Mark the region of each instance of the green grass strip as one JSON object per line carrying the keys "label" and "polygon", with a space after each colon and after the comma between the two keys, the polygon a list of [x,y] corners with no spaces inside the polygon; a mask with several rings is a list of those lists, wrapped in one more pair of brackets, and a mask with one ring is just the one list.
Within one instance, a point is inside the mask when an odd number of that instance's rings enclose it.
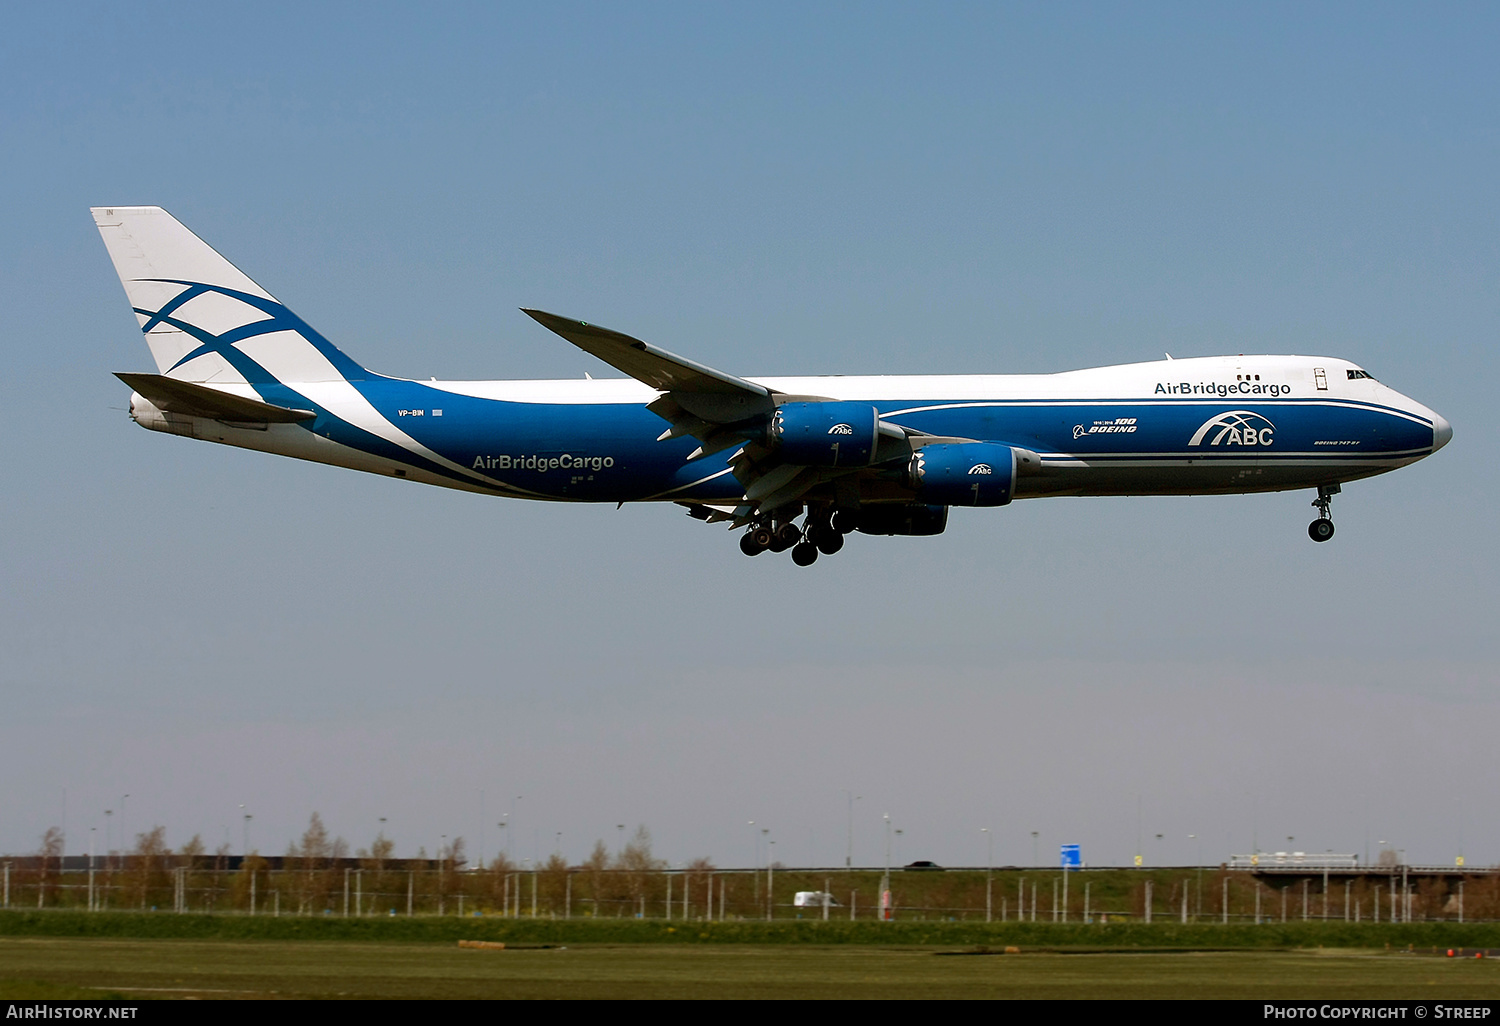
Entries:
{"label": "green grass strip", "polygon": [[704,922],[618,919],[531,920],[490,917],[371,917],[367,918],[222,915],[125,912],[0,911],[0,936],[255,940],[320,940],[454,943],[461,939],[501,941],[511,944],[767,944],[968,946],[993,948],[1014,945],[1026,950],[1237,950],[1242,949],[1500,947],[1500,924],[1295,922],[1246,925],[1159,923],[1066,924],[917,921],[891,923],[804,920]]}

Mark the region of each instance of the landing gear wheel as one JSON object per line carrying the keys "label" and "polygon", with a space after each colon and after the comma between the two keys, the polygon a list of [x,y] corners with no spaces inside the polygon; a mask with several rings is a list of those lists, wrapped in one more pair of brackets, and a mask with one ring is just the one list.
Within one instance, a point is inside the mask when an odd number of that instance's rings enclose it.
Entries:
{"label": "landing gear wheel", "polygon": [[767,526],[755,526],[742,536],[740,544],[741,550],[747,555],[757,555],[771,547],[775,537]]}
{"label": "landing gear wheel", "polygon": [[844,544],[845,538],[843,534],[833,530],[820,530],[814,543],[817,549],[825,555],[832,555],[840,551]]}
{"label": "landing gear wheel", "polygon": [[776,530],[770,547],[772,551],[779,553],[793,547],[803,539],[802,531],[792,521],[783,524]]}
{"label": "landing gear wheel", "polygon": [[808,566],[815,562],[818,556],[818,549],[814,544],[803,541],[792,548],[792,560],[799,566]]}
{"label": "landing gear wheel", "polygon": [[1311,505],[1318,510],[1319,517],[1309,525],[1308,532],[1311,539],[1315,542],[1325,542],[1333,537],[1335,528],[1331,518],[1331,505],[1332,497],[1342,491],[1338,483],[1319,486],[1318,495]]}
{"label": "landing gear wheel", "polygon": [[839,510],[834,512],[831,523],[834,530],[841,534],[848,534],[853,532],[856,528],[858,518],[856,513],[850,510]]}

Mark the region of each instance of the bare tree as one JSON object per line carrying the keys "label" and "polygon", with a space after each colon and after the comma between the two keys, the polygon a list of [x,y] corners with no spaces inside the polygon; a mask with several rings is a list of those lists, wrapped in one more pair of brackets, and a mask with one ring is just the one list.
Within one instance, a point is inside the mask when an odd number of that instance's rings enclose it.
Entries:
{"label": "bare tree", "polygon": [[330,857],[332,846],[327,830],[318,812],[314,811],[311,815],[308,828],[302,836],[299,848],[299,856],[306,860],[314,860],[317,868],[322,868],[323,861]]}
{"label": "bare tree", "polygon": [[626,890],[633,903],[632,912],[640,903],[645,894],[651,874],[660,872],[666,868],[666,861],[653,858],[649,831],[644,825],[640,825],[631,840],[616,859],[615,864]]}
{"label": "bare tree", "polygon": [[542,900],[554,915],[564,913],[568,879],[570,870],[566,860],[559,852],[553,852],[539,869]]}
{"label": "bare tree", "polygon": [[394,841],[385,837],[382,831],[375,839],[369,849],[361,849],[355,854],[362,861],[362,868],[376,872],[382,872],[385,868],[385,864],[392,856],[394,848]]}
{"label": "bare tree", "polygon": [[359,849],[356,853],[360,869],[368,874],[363,883],[362,889],[371,909],[375,907],[388,886],[387,874],[388,864],[392,857],[395,843],[380,831],[368,849]]}
{"label": "bare tree", "polygon": [[706,889],[709,876],[715,869],[714,863],[708,857],[699,857],[688,863],[683,874],[683,884],[690,898],[690,908],[701,908],[707,899]]}
{"label": "bare tree", "polygon": [[256,852],[250,852],[243,857],[240,866],[231,883],[231,899],[233,907],[249,909],[251,905],[251,895],[255,888],[252,882],[268,865],[267,861]]}
{"label": "bare tree", "polygon": [[64,847],[64,836],[61,828],[54,826],[48,828],[43,835],[38,853],[37,887],[39,908],[43,906],[46,898],[50,893],[55,901],[56,884],[55,877],[60,874]]}
{"label": "bare tree", "polygon": [[171,851],[166,843],[164,826],[156,825],[146,832],[137,835],[127,878],[129,887],[138,906],[144,910],[148,902],[148,897],[152,889],[165,886],[168,863]]}
{"label": "bare tree", "polygon": [[305,914],[325,901],[332,883],[329,878],[330,862],[334,848],[320,815],[315,811],[311,815],[308,827],[299,841],[290,845],[287,854],[288,868],[296,868],[295,878],[299,913]]}
{"label": "bare tree", "polygon": [[597,918],[600,914],[600,899],[605,896],[605,877],[611,861],[607,847],[602,839],[597,841],[589,857],[581,864],[580,869],[587,874],[593,908],[593,916]]}
{"label": "bare tree", "polygon": [[483,882],[484,891],[482,896],[491,909],[503,907],[508,894],[506,882],[510,874],[516,871],[516,866],[507,855],[501,852],[492,859],[488,866],[484,867]]}
{"label": "bare tree", "polygon": [[197,867],[198,861],[206,854],[206,849],[200,835],[196,834],[179,849],[178,855],[183,860],[183,864],[190,870]]}

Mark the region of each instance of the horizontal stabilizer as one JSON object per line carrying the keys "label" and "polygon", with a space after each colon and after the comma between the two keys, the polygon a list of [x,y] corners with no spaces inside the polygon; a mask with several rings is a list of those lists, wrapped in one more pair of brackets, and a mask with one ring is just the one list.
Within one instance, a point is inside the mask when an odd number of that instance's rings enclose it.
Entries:
{"label": "horizontal stabilizer", "polygon": [[312,419],[317,415],[311,411],[287,409],[229,393],[210,387],[154,374],[117,372],[115,376],[164,412],[235,422],[295,423]]}

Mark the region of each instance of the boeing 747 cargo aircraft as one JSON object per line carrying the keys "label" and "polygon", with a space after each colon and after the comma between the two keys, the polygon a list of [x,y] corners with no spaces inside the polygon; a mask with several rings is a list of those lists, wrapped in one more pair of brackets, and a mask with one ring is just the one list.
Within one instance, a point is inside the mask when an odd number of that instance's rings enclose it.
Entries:
{"label": "boeing 747 cargo aircraft", "polygon": [[696,519],[742,529],[739,546],[748,555],[789,550],[801,566],[841,550],[847,534],[934,535],[944,531],[950,506],[1004,506],[1016,499],[1066,495],[1212,494],[1315,488],[1313,541],[1332,538],[1331,500],[1343,483],[1397,469],[1433,453],[1452,438],[1448,421],[1347,361],[1330,357],[1260,355],[1181,359],[1035,375],[742,377],[696,363],[619,332],[538,310],[525,310],[537,322],[628,377],[593,380],[416,381],[381,375],[360,366],[160,207],[99,207],[92,212],[156,364],[156,373],[118,373],[131,389],[130,417],[149,429],[438,485],[514,498],[586,502],[674,502]]}

